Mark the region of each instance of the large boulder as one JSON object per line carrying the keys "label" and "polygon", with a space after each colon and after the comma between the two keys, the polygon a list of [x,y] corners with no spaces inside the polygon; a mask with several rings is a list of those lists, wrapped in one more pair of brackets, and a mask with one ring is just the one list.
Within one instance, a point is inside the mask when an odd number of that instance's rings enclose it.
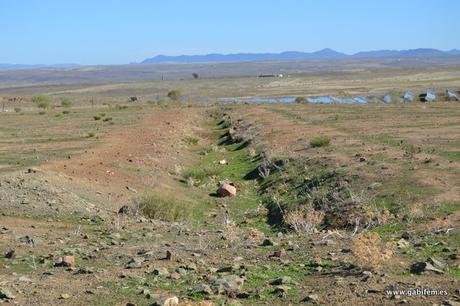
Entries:
{"label": "large boulder", "polygon": [[221,197],[229,197],[236,196],[236,187],[232,185],[234,184],[228,183],[221,183],[217,191],[217,194]]}

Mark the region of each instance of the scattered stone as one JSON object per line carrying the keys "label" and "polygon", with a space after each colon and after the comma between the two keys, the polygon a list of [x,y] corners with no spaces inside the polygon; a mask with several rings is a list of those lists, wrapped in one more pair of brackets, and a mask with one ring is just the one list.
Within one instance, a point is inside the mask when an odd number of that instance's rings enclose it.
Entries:
{"label": "scattered stone", "polygon": [[16,255],[15,252],[15,250],[10,250],[6,252],[4,256],[6,257],[4,258],[10,259],[14,259]]}
{"label": "scattered stone", "polygon": [[75,265],[75,258],[74,256],[66,255],[68,256],[59,257],[55,263],[54,265],[57,266],[71,267]]}
{"label": "scattered stone", "polygon": [[64,293],[60,295],[60,299],[69,299],[71,296],[68,294]]}
{"label": "scattered stone", "polygon": [[304,298],[301,302],[318,302],[319,300],[319,296],[316,294],[310,294]]}
{"label": "scattered stone", "polygon": [[430,271],[434,272],[438,274],[442,274],[445,273],[441,270],[434,267],[431,263],[427,262],[417,262],[411,265],[410,272],[415,274],[419,274],[423,272]]}
{"label": "scattered stone", "polygon": [[19,282],[23,282],[30,283],[33,281],[31,279],[25,276],[20,276],[18,279]]}
{"label": "scattered stone", "polygon": [[225,294],[229,295],[234,294],[239,292],[244,283],[244,279],[236,275],[227,275],[220,278],[216,279],[213,283],[211,287],[218,293],[221,294]]}
{"label": "scattered stone", "polygon": [[176,272],[172,272],[169,277],[172,279],[177,280],[181,278],[181,275],[180,274]]}
{"label": "scattered stone", "polygon": [[173,297],[168,298],[164,301],[163,306],[172,306],[179,305],[179,298],[175,296]]}
{"label": "scattered stone", "polygon": [[231,197],[236,196],[236,187],[230,184],[226,183],[222,183],[219,187],[216,193],[217,193],[218,196],[223,197]]}
{"label": "scattered stone", "polygon": [[33,238],[27,235],[19,238],[19,242],[31,245],[34,245],[35,243]]}
{"label": "scattered stone", "polygon": [[427,262],[432,264],[435,267],[441,269],[445,269],[446,265],[446,264],[432,257],[429,257],[427,260]]}
{"label": "scattered stone", "polygon": [[221,159],[218,163],[221,165],[226,165],[227,163],[227,162],[224,158],[222,161]]}
{"label": "scattered stone", "polygon": [[283,248],[280,249],[275,251],[274,252],[271,256],[272,257],[280,258],[286,255],[286,250]]}
{"label": "scattered stone", "polygon": [[150,299],[152,295],[149,289],[142,288],[140,291],[140,294],[144,295],[146,298]]}
{"label": "scattered stone", "polygon": [[144,261],[144,259],[139,257],[134,257],[129,260],[126,267],[128,269],[141,268]]}
{"label": "scattered stone", "polygon": [[166,254],[165,260],[167,260],[172,261],[173,259],[173,254],[169,249],[168,251],[167,249]]}
{"label": "scattered stone", "polygon": [[274,285],[279,285],[294,284],[294,283],[291,277],[287,276],[283,276],[276,279],[269,284]]}
{"label": "scattered stone", "polygon": [[10,291],[6,289],[0,288],[0,299],[4,299],[8,300],[10,299],[14,299],[16,298],[15,295],[13,295]]}
{"label": "scattered stone", "polygon": [[397,241],[397,247],[400,249],[408,248],[410,246],[410,242],[403,238],[401,238],[401,239]]}
{"label": "scattered stone", "polygon": [[273,294],[275,294],[279,296],[279,297],[283,297],[283,298],[287,297],[287,294],[290,289],[291,291],[291,287],[283,285],[279,285],[281,286],[276,286],[273,291]]}
{"label": "scattered stone", "polygon": [[167,269],[163,267],[158,267],[160,268],[155,268],[152,272],[153,275],[160,276],[166,276],[166,277],[170,275],[170,274]]}
{"label": "scattered stone", "polygon": [[207,295],[211,295],[213,292],[210,286],[206,284],[201,284],[192,289],[195,293],[199,293]]}
{"label": "scattered stone", "polygon": [[368,271],[363,271],[362,274],[364,276],[362,280],[362,281],[366,282],[367,281],[371,278],[373,277],[373,276],[372,272]]}

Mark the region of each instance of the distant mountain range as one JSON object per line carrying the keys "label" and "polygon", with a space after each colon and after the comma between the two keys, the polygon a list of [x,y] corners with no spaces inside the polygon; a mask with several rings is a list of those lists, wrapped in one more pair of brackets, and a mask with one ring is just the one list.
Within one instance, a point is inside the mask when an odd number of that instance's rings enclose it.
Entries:
{"label": "distant mountain range", "polygon": [[432,57],[455,56],[460,56],[460,50],[455,49],[448,51],[443,51],[435,49],[422,48],[418,49],[402,50],[383,50],[360,52],[350,55],[327,48],[322,50],[310,53],[305,52],[289,51],[278,53],[247,53],[225,54],[189,55],[172,56],[160,55],[150,58],[145,59],[141,64],[176,63],[220,63],[266,61],[281,61],[304,60],[346,59],[349,58],[371,58],[394,57]]}
{"label": "distant mountain range", "polygon": [[[220,54],[216,53],[203,55],[186,55],[174,56],[160,55],[143,60],[140,64],[174,64],[197,63],[225,63],[248,62],[259,62],[270,61],[275,62],[290,61],[313,60],[347,59],[360,58],[383,58],[387,57],[398,58],[420,58],[437,57],[460,56],[460,50],[455,49],[448,51],[443,51],[435,49],[424,48],[405,50],[383,50],[360,52],[350,55],[327,48],[322,50],[310,53],[294,51],[288,51],[280,53],[250,53]],[[78,67],[81,65],[70,63],[49,65],[41,64],[16,64],[0,63],[0,70],[30,69],[45,68],[73,68]],[[133,65],[139,63],[129,63]]]}

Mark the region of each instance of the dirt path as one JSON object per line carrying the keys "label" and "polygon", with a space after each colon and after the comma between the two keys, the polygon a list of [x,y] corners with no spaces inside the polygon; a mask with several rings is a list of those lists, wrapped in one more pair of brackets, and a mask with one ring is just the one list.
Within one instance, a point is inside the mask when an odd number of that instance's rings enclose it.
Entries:
{"label": "dirt path", "polygon": [[156,109],[144,115],[134,127],[116,129],[108,134],[102,143],[80,155],[66,160],[52,162],[41,167],[45,171],[50,171],[60,173],[72,179],[72,184],[77,185],[91,192],[95,192],[117,205],[124,204],[137,193],[155,188],[174,188],[173,178],[168,173],[174,173],[175,165],[186,164],[190,157],[187,150],[187,138],[199,132],[200,128],[198,123],[202,120],[203,112],[197,108],[183,109],[179,111],[175,109]]}

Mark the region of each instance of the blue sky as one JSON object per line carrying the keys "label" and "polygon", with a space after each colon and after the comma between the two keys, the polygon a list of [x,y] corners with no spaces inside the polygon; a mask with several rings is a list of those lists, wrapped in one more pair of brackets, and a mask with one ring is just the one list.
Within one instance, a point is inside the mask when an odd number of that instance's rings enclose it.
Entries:
{"label": "blue sky", "polygon": [[314,51],[328,47],[347,53],[378,49],[402,49],[428,47],[446,50],[456,48],[460,49],[459,24],[460,0],[286,0],[273,1],[251,0],[172,0],[164,1],[132,0],[128,1],[108,0],[0,0],[0,63],[52,64],[57,63],[101,64],[119,64],[137,61],[159,54],[175,55],[184,54],[225,53],[249,52]]}

